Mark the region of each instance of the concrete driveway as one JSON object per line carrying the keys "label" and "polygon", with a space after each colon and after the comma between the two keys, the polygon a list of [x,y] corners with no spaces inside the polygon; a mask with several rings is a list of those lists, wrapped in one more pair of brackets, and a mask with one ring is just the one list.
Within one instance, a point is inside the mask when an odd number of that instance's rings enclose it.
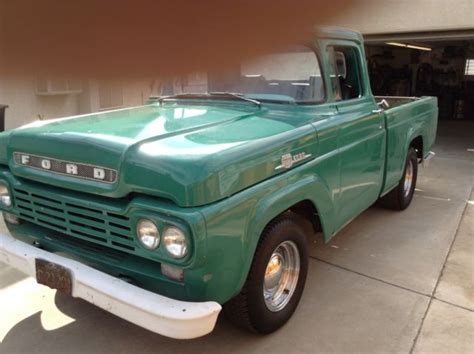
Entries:
{"label": "concrete driveway", "polygon": [[0,264],[0,353],[23,353],[46,352],[51,353],[86,352],[109,353],[180,352],[326,352],[330,353],[351,352],[377,353],[386,352],[416,353],[423,352],[456,353],[474,353],[474,196],[472,192],[474,182],[474,152],[467,151],[474,148],[474,124],[441,122],[436,151],[437,156],[429,167],[421,171],[417,191],[412,205],[406,212],[395,212],[373,207],[357,218],[327,245],[323,245],[317,234],[312,244],[309,276],[303,299],[295,315],[286,326],[274,334],[264,337],[236,329],[221,316],[214,332],[206,337],[190,341],[176,341],[156,335],[126,322],[83,301],[66,297],[36,283],[10,268]]}

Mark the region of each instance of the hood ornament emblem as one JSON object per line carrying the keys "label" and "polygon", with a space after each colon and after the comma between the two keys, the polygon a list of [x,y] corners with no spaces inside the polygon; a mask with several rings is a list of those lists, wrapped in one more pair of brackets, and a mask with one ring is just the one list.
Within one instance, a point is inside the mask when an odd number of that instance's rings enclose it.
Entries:
{"label": "hood ornament emblem", "polygon": [[281,160],[281,164],[276,167],[275,170],[286,169],[287,169],[291,168],[294,164],[307,159],[312,156],[311,154],[307,154],[304,152],[302,152],[295,155],[293,155],[290,153],[282,155]]}
{"label": "hood ornament emblem", "polygon": [[118,174],[116,170],[111,169],[100,166],[61,160],[57,159],[18,152],[13,153],[14,162],[19,165],[25,168],[29,168],[57,174],[106,183],[114,183],[117,179]]}

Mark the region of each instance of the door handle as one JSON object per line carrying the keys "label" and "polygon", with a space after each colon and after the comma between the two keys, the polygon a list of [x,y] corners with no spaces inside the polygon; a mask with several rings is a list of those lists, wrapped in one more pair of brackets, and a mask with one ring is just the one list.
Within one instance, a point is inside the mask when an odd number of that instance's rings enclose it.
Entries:
{"label": "door handle", "polygon": [[376,114],[380,114],[384,112],[384,109],[381,108],[379,109],[372,110],[372,113]]}

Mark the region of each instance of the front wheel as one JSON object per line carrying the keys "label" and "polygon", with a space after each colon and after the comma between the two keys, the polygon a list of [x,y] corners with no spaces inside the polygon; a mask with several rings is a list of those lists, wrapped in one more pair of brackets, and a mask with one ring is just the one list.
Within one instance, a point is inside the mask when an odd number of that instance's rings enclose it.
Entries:
{"label": "front wheel", "polygon": [[403,175],[396,188],[380,199],[380,204],[385,207],[396,210],[405,210],[410,204],[413,198],[417,181],[418,163],[418,159],[416,151],[413,147],[410,147],[407,156]]}
{"label": "front wheel", "polygon": [[273,332],[285,324],[293,314],[301,298],[305,284],[308,265],[308,257],[306,233],[306,220],[293,213],[286,213],[269,224],[261,236],[247,280],[241,292],[224,306],[224,310],[228,318],[237,325],[245,327],[259,333],[265,334]]}

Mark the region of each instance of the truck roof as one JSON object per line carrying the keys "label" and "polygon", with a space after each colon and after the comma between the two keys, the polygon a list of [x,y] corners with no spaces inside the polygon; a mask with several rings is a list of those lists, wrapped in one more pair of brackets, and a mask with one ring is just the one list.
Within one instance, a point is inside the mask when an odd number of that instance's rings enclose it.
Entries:
{"label": "truck roof", "polygon": [[363,41],[363,37],[361,33],[357,31],[341,27],[331,26],[324,26],[320,27],[316,27],[316,32],[319,38],[325,38],[340,39],[356,41],[362,43]]}

